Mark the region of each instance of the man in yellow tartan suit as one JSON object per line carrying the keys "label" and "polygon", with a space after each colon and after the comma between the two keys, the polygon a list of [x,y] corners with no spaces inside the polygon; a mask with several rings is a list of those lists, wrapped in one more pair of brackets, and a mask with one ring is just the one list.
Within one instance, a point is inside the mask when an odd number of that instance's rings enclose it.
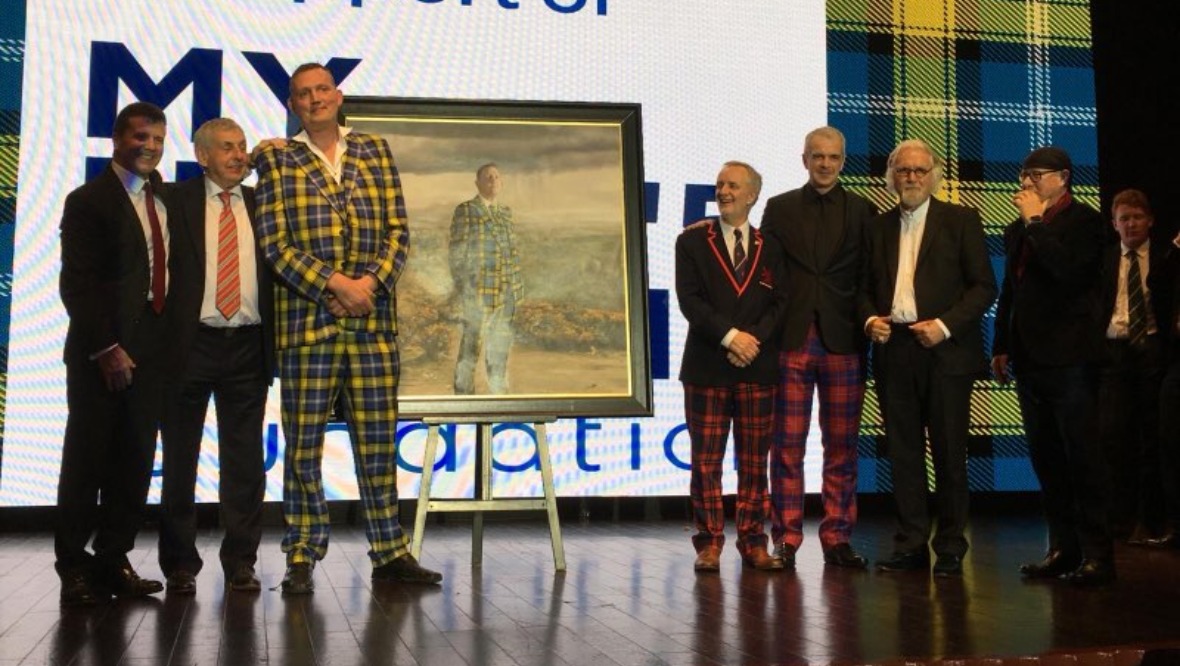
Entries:
{"label": "man in yellow tartan suit", "polygon": [[442,575],[421,567],[412,556],[397,513],[396,422],[399,359],[396,341],[396,283],[407,257],[409,234],[399,178],[388,143],[379,137],[352,133],[337,120],[343,97],[327,68],[310,62],[296,69],[291,79],[288,106],[300,119],[304,129],[285,146],[264,148],[256,157],[259,232],[264,257],[277,274],[275,304],[283,428],[286,441],[283,507],[287,530],[282,545],[288,565],[281,589],[288,594],[312,593],[314,564],[326,555],[330,524],[321,471],[325,430],[333,406],[339,397],[348,426],[365,516],[374,581],[434,584]]}
{"label": "man in yellow tartan suit", "polygon": [[515,238],[515,225],[511,208],[496,202],[503,183],[497,164],[489,163],[478,167],[476,182],[479,195],[458,205],[453,213],[449,243],[449,265],[458,298],[462,331],[454,376],[454,392],[458,395],[474,393],[476,364],[482,346],[489,394],[504,394],[508,392],[508,358],[513,339],[513,321],[516,307],[524,295],[518,248]]}

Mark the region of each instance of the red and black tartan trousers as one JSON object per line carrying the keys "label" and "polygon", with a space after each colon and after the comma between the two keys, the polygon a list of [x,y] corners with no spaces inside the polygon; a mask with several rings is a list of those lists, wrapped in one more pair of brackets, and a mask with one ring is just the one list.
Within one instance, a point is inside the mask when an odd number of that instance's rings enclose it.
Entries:
{"label": "red and black tartan trousers", "polygon": [[743,558],[767,545],[764,523],[768,504],[767,460],[774,421],[775,386],[743,382],[732,386],[704,386],[684,383],[686,422],[691,441],[691,474],[690,493],[696,531],[692,541],[697,552],[711,546],[721,547],[725,541],[722,479],[723,465],[731,423],[733,427],[738,478],[736,508],[737,547]]}

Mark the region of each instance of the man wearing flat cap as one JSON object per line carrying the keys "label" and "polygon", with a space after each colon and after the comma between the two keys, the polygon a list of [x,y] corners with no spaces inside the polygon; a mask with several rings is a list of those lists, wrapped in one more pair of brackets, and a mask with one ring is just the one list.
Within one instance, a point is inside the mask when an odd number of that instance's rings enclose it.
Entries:
{"label": "man wearing flat cap", "polygon": [[1113,545],[1106,518],[1105,488],[1098,434],[1097,399],[1099,365],[1103,356],[1104,324],[1099,312],[1101,261],[1109,230],[1098,212],[1072,197],[1070,187],[1074,168],[1067,152],[1051,145],[1034,150],[1025,158],[1019,177],[1021,190],[1012,198],[1020,216],[1004,230],[1006,265],[996,314],[992,366],[997,380],[1005,384],[1013,374],[1031,460],[1040,484],[1048,532],[1048,551],[1042,561],[1021,566],[1021,574],[1029,578],[1058,578],[1077,584],[1102,584],[1114,580]]}

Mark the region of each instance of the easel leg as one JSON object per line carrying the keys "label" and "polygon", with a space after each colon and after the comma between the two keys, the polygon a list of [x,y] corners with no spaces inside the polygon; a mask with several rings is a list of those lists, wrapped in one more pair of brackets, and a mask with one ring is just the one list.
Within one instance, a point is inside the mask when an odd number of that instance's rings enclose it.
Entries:
{"label": "easel leg", "polygon": [[547,432],[545,423],[535,423],[538,454],[540,460],[546,509],[548,514],[552,548],[556,571],[564,571],[566,567],[553,479],[551,463],[547,441]]}
{"label": "easel leg", "polygon": [[430,493],[438,434],[438,425],[428,425],[426,445],[423,456],[419,495],[414,528],[411,543],[411,554],[416,560],[420,558],[426,520],[429,509]]}

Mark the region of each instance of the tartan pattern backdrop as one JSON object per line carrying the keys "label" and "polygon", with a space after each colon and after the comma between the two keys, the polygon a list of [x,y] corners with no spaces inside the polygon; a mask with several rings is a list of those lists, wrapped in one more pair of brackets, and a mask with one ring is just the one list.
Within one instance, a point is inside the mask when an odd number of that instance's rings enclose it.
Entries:
{"label": "tartan pattern backdrop", "polygon": [[[1002,276],[1001,229],[1016,216],[1010,201],[1023,157],[1033,148],[1050,143],[1065,148],[1074,160],[1074,196],[1098,208],[1096,105],[1092,62],[1089,2],[1077,0],[827,0],[828,122],[845,132],[847,160],[843,178],[846,185],[874,201],[883,211],[896,204],[883,179],[887,157],[898,141],[922,138],[946,159],[945,185],[938,197],[980,209],[995,270]],[[1029,462],[1014,389],[980,381],[973,396],[969,470],[972,491],[1034,490],[1038,487]],[[884,457],[880,409],[870,380],[861,430],[859,484],[860,492],[890,491],[888,463]],[[989,355],[995,306],[983,322]]]}
{"label": "tartan pattern backdrop", "polygon": [[[13,272],[13,251],[19,156],[20,112],[21,105],[24,43],[24,2],[5,7],[5,11],[15,15],[0,24],[0,427],[5,413],[11,304]],[[0,466],[3,461],[3,441],[0,437]]]}

